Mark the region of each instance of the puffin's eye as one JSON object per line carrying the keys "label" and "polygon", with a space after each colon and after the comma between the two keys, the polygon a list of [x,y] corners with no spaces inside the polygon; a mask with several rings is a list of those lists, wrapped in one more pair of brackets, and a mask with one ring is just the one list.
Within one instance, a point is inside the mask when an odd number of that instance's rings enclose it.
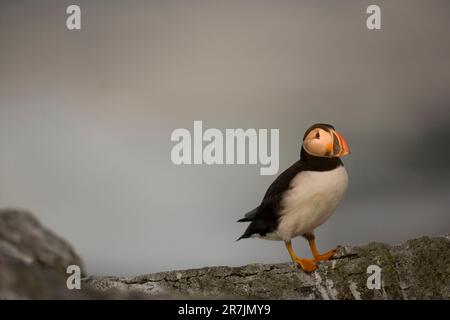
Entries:
{"label": "puffin's eye", "polygon": [[315,137],[315,138],[319,139],[320,137],[320,133],[321,132],[317,131]]}

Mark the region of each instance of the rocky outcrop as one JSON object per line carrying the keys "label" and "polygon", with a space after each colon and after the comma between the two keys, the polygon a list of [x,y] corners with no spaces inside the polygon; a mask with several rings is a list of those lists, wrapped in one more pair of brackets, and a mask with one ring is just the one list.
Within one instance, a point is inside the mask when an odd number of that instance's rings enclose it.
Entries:
{"label": "rocky outcrop", "polygon": [[[104,277],[88,276],[82,279],[82,290],[68,290],[66,283],[67,278],[66,269],[68,265],[82,266],[82,261],[68,243],[45,228],[30,213],[20,210],[0,210],[0,299],[98,299],[205,298],[272,299],[450,299],[450,236],[424,237],[410,240],[398,246],[376,243],[356,247],[344,246],[339,248],[332,260],[321,263],[317,271],[307,274],[297,268],[291,263],[271,264],[255,264],[239,267],[222,266],[148,274],[135,277]],[[367,283],[374,283],[377,274],[371,274],[371,268],[379,271],[380,288],[369,289]]]}
{"label": "rocky outcrop", "polygon": [[68,243],[41,225],[33,215],[26,211],[13,209],[0,210],[0,299],[76,299],[100,297],[104,295],[98,293],[94,290],[68,290],[66,283],[67,278],[66,269],[68,265],[79,265],[82,269],[82,262],[80,258]]}
{"label": "rocky outcrop", "polygon": [[34,267],[37,266],[55,269],[65,272],[67,266],[72,264],[82,266],[82,262],[80,258],[68,243],[41,225],[39,221],[30,213],[22,210],[2,210],[0,213],[0,259],[7,259],[22,263],[25,265]]}
{"label": "rocky outcrop", "polygon": [[4,209],[0,211],[0,299],[58,299],[81,298],[88,295],[80,292],[67,290],[65,269],[73,263],[82,267],[81,259],[65,241],[42,226],[34,216],[25,211]]}
{"label": "rocky outcrop", "polygon": [[[371,243],[365,246],[357,247],[345,246],[339,248],[332,260],[320,264],[319,270],[309,274],[302,272],[291,263],[273,264],[253,264],[241,267],[210,267],[189,270],[164,272],[128,278],[124,277],[89,277],[85,279],[85,284],[100,290],[115,288],[127,291],[132,290],[151,295],[167,294],[173,296],[200,298],[226,297],[244,299],[450,299],[450,237],[423,237],[411,240],[399,246],[392,246],[381,243]],[[373,283],[372,278],[376,277],[371,268],[380,267],[380,289],[369,289],[366,282]]]}

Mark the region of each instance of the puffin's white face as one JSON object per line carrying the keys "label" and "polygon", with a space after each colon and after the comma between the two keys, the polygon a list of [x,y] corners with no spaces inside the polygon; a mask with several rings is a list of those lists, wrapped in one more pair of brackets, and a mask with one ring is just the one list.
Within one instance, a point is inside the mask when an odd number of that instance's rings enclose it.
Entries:
{"label": "puffin's white face", "polygon": [[338,132],[331,128],[324,129],[319,127],[313,129],[308,133],[303,142],[303,146],[306,152],[314,156],[331,158],[332,157],[341,157],[346,155],[350,153],[350,150],[348,144],[342,135],[341,136]]}

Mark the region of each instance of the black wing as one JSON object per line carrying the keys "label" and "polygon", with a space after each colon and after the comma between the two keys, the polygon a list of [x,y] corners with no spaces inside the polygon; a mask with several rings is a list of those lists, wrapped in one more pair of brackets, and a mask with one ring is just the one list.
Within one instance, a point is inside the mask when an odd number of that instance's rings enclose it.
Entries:
{"label": "black wing", "polygon": [[282,196],[285,191],[289,189],[291,180],[300,172],[304,169],[304,163],[300,160],[280,174],[267,190],[261,203],[258,207],[249,212],[241,219],[237,222],[242,222],[251,221],[251,222],[244,234],[238,239],[247,238],[256,233],[258,233],[263,236],[268,233],[274,231],[277,227],[279,217],[278,212],[280,208]]}
{"label": "black wing", "polygon": [[305,167],[304,163],[300,160],[299,160],[291,166],[278,176],[276,180],[272,183],[268,189],[265,194],[262,202],[269,201],[273,198],[285,192],[289,187],[291,181],[299,172],[303,171]]}

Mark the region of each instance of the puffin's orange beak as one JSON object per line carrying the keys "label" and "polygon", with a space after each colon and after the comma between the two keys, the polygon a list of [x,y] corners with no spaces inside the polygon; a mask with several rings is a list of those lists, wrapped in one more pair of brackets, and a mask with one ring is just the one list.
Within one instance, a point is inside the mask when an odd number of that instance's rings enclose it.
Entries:
{"label": "puffin's orange beak", "polygon": [[336,157],[341,157],[349,154],[350,153],[350,149],[348,144],[344,137],[336,131],[332,130],[333,136],[335,136],[333,145],[333,155]]}

